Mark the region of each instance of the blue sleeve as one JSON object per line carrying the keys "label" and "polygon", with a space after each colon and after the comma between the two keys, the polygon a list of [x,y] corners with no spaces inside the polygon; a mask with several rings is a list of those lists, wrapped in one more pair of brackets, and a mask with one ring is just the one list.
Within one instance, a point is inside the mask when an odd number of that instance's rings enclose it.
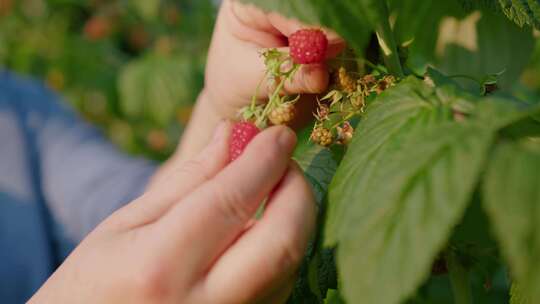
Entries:
{"label": "blue sleeve", "polygon": [[67,237],[74,241],[79,241],[104,219],[120,207],[142,194],[149,180],[156,170],[155,164],[140,158],[131,157],[119,151],[100,134],[100,132],[79,118],[54,94],[40,84],[18,81],[17,97],[17,105],[26,124],[35,152],[36,164],[35,172],[39,177],[43,198],[56,222],[60,224],[61,228]]}

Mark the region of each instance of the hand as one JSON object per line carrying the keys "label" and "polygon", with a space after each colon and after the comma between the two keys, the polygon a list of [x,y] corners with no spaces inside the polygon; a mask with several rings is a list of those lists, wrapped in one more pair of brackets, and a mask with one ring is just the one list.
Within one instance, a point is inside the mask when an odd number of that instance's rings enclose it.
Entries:
{"label": "hand", "polygon": [[[179,154],[188,157],[197,154],[206,143],[211,132],[217,122],[223,119],[234,119],[239,109],[251,103],[252,97],[265,74],[264,60],[261,55],[264,50],[270,48],[278,48],[287,52],[288,36],[300,29],[308,27],[295,20],[287,19],[276,13],[266,13],[253,6],[243,4],[235,0],[224,0],[218,17],[208,57],[205,84],[204,90],[200,97],[188,129],[184,136],[183,142]],[[325,64],[304,65],[292,82],[286,82],[285,91],[290,94],[315,94],[323,92],[327,89],[329,78],[328,70]],[[327,58],[334,57],[343,50],[345,45],[342,39],[330,31],[326,30],[329,41]],[[263,84],[258,97],[262,103],[268,96],[268,87]]]}
{"label": "hand", "polygon": [[[118,211],[96,228],[79,246],[30,301],[30,303],[226,303],[284,303],[293,287],[296,272],[314,227],[315,206],[311,191],[301,172],[289,159],[295,144],[295,133],[284,127],[273,127],[259,134],[236,161],[227,165],[230,125],[222,123],[211,142],[199,156],[189,161],[173,164],[174,170],[141,197]],[[269,197],[265,213],[259,221],[252,218],[265,197]]]}
{"label": "hand", "polygon": [[[270,48],[278,48],[288,53],[288,37],[299,29],[310,27],[293,20],[287,19],[276,13],[266,13],[253,6],[243,4],[236,0],[225,0],[221,8],[209,53],[207,65],[205,90],[210,102],[222,117],[232,118],[240,108],[249,104],[257,86],[264,76],[265,72],[264,60],[261,55],[264,50]],[[323,64],[305,65],[296,75],[295,81],[285,83],[285,91],[290,94],[315,94],[325,92],[329,79],[327,67]],[[330,31],[325,30],[330,42],[327,57],[334,57],[343,49],[344,45],[343,41]],[[265,99],[268,95],[267,86],[262,86],[258,98]]]}

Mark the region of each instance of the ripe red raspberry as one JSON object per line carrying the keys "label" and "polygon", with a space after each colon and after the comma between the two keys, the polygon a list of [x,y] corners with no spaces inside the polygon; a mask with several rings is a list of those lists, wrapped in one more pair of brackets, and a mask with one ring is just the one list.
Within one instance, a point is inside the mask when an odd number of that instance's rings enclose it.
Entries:
{"label": "ripe red raspberry", "polygon": [[250,122],[239,122],[234,124],[231,137],[229,153],[230,161],[236,160],[242,153],[251,140],[260,132],[259,128],[254,124]]}
{"label": "ripe red raspberry", "polygon": [[292,34],[289,38],[290,53],[294,62],[300,64],[310,64],[323,62],[325,58],[328,45],[328,41],[324,32],[318,29],[302,29]]}

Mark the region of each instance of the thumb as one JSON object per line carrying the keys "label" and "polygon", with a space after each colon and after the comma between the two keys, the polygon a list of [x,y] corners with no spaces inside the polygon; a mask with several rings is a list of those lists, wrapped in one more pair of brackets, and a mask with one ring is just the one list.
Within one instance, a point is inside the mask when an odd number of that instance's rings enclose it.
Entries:
{"label": "thumb", "polygon": [[[328,87],[330,78],[329,69],[326,63],[314,64],[302,65],[298,71],[295,74],[292,80],[288,81],[284,84],[284,88],[285,94],[291,95],[298,94],[319,94],[325,92]],[[343,51],[345,47],[345,43],[337,43],[335,44],[330,44],[327,50],[326,57],[329,59],[334,58]],[[261,94],[258,97],[262,99],[267,97],[269,93],[275,89],[270,86],[266,86],[266,90],[262,90]],[[278,49],[281,52],[289,54],[291,50],[287,47],[283,47]],[[287,70],[291,68],[291,62],[287,65],[282,67],[283,70]]]}

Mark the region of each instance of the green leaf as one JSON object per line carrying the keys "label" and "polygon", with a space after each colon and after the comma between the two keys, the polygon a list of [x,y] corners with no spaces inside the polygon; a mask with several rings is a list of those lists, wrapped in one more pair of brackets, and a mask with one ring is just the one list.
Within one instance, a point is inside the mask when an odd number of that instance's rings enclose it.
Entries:
{"label": "green leaf", "polygon": [[308,0],[240,0],[245,3],[252,4],[266,11],[270,11],[277,12],[287,17],[291,18],[295,18],[309,24],[316,25],[322,24],[320,18],[319,11],[314,1]]}
{"label": "green leaf", "polygon": [[[534,40],[531,30],[523,30],[498,15],[485,11],[478,11],[461,20],[446,19],[447,29],[443,29],[439,34],[448,35],[446,42],[440,35],[437,47],[435,51],[438,58],[437,66],[450,75],[465,75],[474,77],[480,81],[488,75],[495,74],[505,71],[499,78],[499,86],[503,89],[509,89],[518,79],[531,57],[534,47]],[[452,29],[452,22],[456,27]]]}
{"label": "green leaf", "polygon": [[540,4],[538,0],[484,0],[480,1],[476,0],[459,0],[467,9],[486,8],[496,11],[501,11],[511,20],[520,26],[528,25],[533,27],[540,28]]}
{"label": "green leaf", "polygon": [[273,11],[278,12],[288,17],[298,19],[310,25],[321,25],[332,29],[337,32],[355,48],[357,52],[362,53],[365,46],[368,42],[370,31],[374,28],[374,24],[380,17],[382,12],[383,2],[376,0],[344,0],[338,1],[316,0],[242,0],[240,1],[253,4],[267,11]]}
{"label": "green leaf", "polygon": [[407,299],[430,273],[432,262],[447,241],[453,228],[460,220],[466,208],[478,179],[486,152],[493,139],[493,132],[472,121],[458,123],[453,121],[450,105],[438,98],[434,91],[417,80],[409,79],[382,95],[369,109],[363,121],[359,124],[357,133],[331,185],[330,194],[330,212],[325,236],[328,245],[337,245],[337,261],[345,299],[353,303],[397,303]]}
{"label": "green leaf", "polygon": [[[514,127],[520,127],[522,123],[526,123],[531,120],[534,120],[533,116],[540,113],[540,105],[533,105],[524,103],[518,100],[495,96],[494,97],[484,98],[478,103],[474,114],[474,118],[481,121],[486,127],[504,132],[506,129],[510,129]],[[534,131],[534,129],[530,129],[529,131]]]}
{"label": "green leaf", "polygon": [[298,133],[298,144],[293,154],[293,158],[299,165],[302,168],[307,179],[310,183],[314,192],[317,201],[320,208],[331,181],[337,168],[337,164],[330,150],[319,146],[309,140],[312,128],[307,128]]}
{"label": "green leaf", "polygon": [[411,43],[418,34],[423,25],[423,22],[433,14],[433,10],[437,4],[440,5],[436,0],[425,0],[421,1],[413,0],[390,0],[388,1],[391,13],[395,15],[396,17],[394,25],[394,30],[396,37],[401,44],[406,44]]}
{"label": "green leaf", "polygon": [[[315,240],[311,243],[307,251],[305,259],[299,272],[299,277],[296,283],[292,294],[287,303],[307,303],[312,304],[321,302],[327,289],[331,287],[335,287],[335,267],[331,250],[320,248],[319,243],[319,236],[316,236]],[[303,171],[314,192],[318,208],[319,219],[321,219],[325,209],[325,200],[329,185],[337,168],[337,163],[332,152],[328,149],[320,147],[309,140],[312,129],[312,126],[299,132],[298,137],[298,144],[293,154],[293,158],[299,165]]]}
{"label": "green leaf", "polygon": [[524,140],[511,142],[507,141],[498,144],[490,162],[483,186],[484,196],[484,205],[490,218],[495,235],[501,245],[503,254],[510,266],[512,277],[517,281],[526,297],[533,299],[532,304],[540,301],[540,241],[540,182],[540,143]]}
{"label": "green leaf", "polygon": [[461,88],[460,84],[453,79],[444,74],[437,70],[431,67],[428,67],[427,70],[426,75],[433,83],[436,87],[448,86],[456,88],[461,89]]}
{"label": "green leaf", "polygon": [[[435,67],[447,75],[467,77],[455,77],[460,83],[470,89],[476,90],[486,76],[505,71],[498,84],[501,89],[508,90],[512,88],[529,62],[534,48],[535,41],[530,29],[522,29],[508,20],[503,16],[484,9],[471,11],[464,10],[456,1],[433,1],[427,9],[429,13],[423,14],[429,1],[417,8],[417,0],[392,1],[401,3],[392,5],[392,14],[397,16],[395,28],[400,44],[410,44],[407,66],[419,74],[423,74],[430,65]],[[414,14],[419,14],[413,23],[410,19]],[[422,28],[418,28],[418,22]],[[471,77],[476,80],[471,81]]]}

